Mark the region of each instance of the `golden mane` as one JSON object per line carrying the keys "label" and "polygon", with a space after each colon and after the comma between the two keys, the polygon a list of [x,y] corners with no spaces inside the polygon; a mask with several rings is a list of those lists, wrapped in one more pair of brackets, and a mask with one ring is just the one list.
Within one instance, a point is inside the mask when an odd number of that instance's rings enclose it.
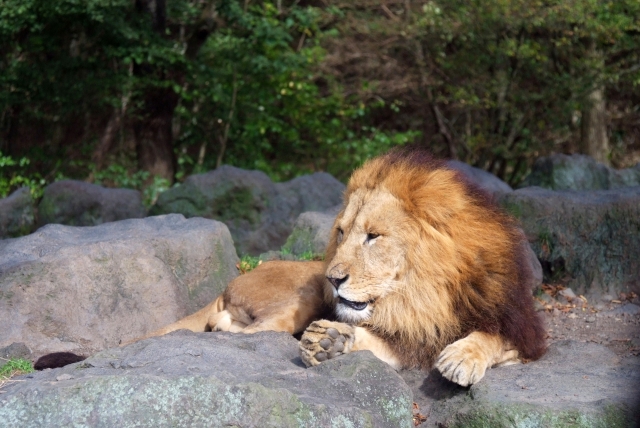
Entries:
{"label": "golden mane", "polygon": [[[475,330],[501,334],[513,343],[527,360],[538,358],[544,351],[543,329],[533,309],[527,278],[531,275],[524,260],[522,236],[513,219],[493,206],[486,195],[457,172],[446,167],[444,163],[435,160],[423,151],[396,149],[385,155],[369,161],[353,173],[344,196],[345,210],[351,195],[357,191],[370,192],[382,189],[397,198],[402,208],[401,218],[384,219],[390,222],[403,222],[402,242],[406,243],[407,268],[403,273],[401,289],[393,291],[378,302],[370,319],[361,324],[390,343],[405,360],[403,365],[429,367],[445,346]],[[334,226],[327,250],[326,260],[330,262],[337,252],[337,233]],[[332,293],[331,286],[327,286],[326,297]],[[344,213],[344,208],[336,220],[336,224]]]}

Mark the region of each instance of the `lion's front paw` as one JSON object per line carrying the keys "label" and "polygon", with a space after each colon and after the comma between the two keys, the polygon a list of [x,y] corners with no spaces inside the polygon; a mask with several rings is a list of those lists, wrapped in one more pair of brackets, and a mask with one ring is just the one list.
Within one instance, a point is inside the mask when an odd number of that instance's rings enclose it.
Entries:
{"label": "lion's front paw", "polygon": [[447,346],[441,353],[435,365],[444,377],[453,382],[465,387],[476,383],[484,377],[486,370],[489,365],[489,361],[485,355],[477,350],[474,343],[468,343],[463,339]]}
{"label": "lion's front paw", "polygon": [[315,366],[328,359],[350,352],[354,342],[355,336],[355,329],[353,326],[343,323],[320,320],[312,323],[305,331],[301,339],[300,344],[301,357],[303,361],[308,367]]}

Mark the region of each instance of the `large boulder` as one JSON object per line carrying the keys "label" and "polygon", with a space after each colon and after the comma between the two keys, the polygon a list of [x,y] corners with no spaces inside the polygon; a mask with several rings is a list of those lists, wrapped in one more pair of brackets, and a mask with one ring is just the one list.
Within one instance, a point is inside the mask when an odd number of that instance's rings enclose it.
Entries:
{"label": "large boulder", "polygon": [[491,369],[480,382],[468,388],[462,388],[443,379],[435,370],[425,379],[423,374],[412,371],[400,373],[414,392],[414,401],[419,405],[421,413],[428,415],[428,426],[512,428],[542,427],[555,428],[573,427],[580,428],[622,428],[636,426],[633,422],[640,423],[640,360],[636,358],[619,359],[613,352],[601,345],[574,341],[561,341],[551,345],[546,355],[539,361]]}
{"label": "large boulder", "polygon": [[85,182],[73,180],[62,180],[51,184],[46,187],[42,198],[38,206],[38,227],[47,224],[62,224],[76,226],[91,226],[131,218],[143,218],[146,214],[140,191],[130,189],[112,189]]}
{"label": "large boulder", "polygon": [[266,174],[259,171],[248,171],[225,165],[213,171],[188,177],[182,185],[173,188],[161,194],[156,204],[151,210],[151,214],[180,213],[188,217],[198,216],[219,220],[228,225],[239,253],[256,255],[266,251],[280,248],[292,230],[293,223],[299,214],[306,211],[325,210],[341,202],[344,185],[327,173],[318,173],[301,177],[282,183],[273,183]]}
{"label": "large boulder", "polygon": [[36,357],[51,352],[69,351],[85,355],[117,345],[173,322],[201,308],[215,298],[238,273],[235,265],[238,261],[228,229],[223,223],[201,218],[186,220],[181,214],[115,222],[93,227],[74,227],[59,225],[49,225],[28,236],[0,241],[0,348],[21,343],[26,344]]}
{"label": "large boulder", "polygon": [[453,169],[461,173],[471,182],[476,184],[495,198],[497,194],[512,192],[514,190],[506,183],[494,175],[486,171],[456,160],[450,160],[445,163],[451,169]]}
{"label": "large boulder", "polygon": [[640,206],[640,186],[604,191],[554,191],[530,186],[499,197],[504,208],[518,217],[537,256],[541,261],[548,280],[563,279],[576,293],[591,297],[597,297],[603,294],[615,295],[623,291],[640,292]]}
{"label": "large boulder", "polygon": [[126,347],[106,350],[82,362],[59,369],[36,373],[3,388],[6,392],[0,396],[0,417],[3,427],[54,426],[117,427],[218,427],[224,426],[269,427],[411,427],[411,391],[394,370],[367,351],[347,355],[307,370],[299,358],[297,340],[285,333],[267,332],[251,335],[220,333],[195,333],[180,331],[163,337],[148,339]]}
{"label": "large boulder", "polygon": [[608,167],[585,155],[575,154],[571,155],[556,154],[536,159],[531,172],[520,187],[535,186],[556,190],[604,190],[635,186],[640,186],[640,163],[632,168],[617,170]]}
{"label": "large boulder", "polygon": [[30,189],[26,187],[22,187],[14,192],[6,198],[0,199],[0,239],[21,236],[30,233],[35,223],[35,219],[34,202],[31,196]]}

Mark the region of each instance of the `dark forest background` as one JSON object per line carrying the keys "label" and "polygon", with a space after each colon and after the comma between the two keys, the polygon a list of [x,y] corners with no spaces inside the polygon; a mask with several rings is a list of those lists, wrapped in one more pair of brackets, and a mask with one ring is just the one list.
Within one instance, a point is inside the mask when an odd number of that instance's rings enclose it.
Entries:
{"label": "dark forest background", "polygon": [[426,145],[439,156],[456,158],[489,171],[517,186],[537,157],[554,152],[584,153],[615,167],[629,167],[640,161],[640,2],[634,0],[442,0],[438,1],[302,0],[0,0],[0,197],[23,185],[29,185],[36,197],[45,184],[63,178],[75,178],[110,186],[146,189],[148,199],[191,174],[208,171],[224,163],[264,171],[277,181],[322,169],[344,181],[356,165],[394,145],[410,143]]}

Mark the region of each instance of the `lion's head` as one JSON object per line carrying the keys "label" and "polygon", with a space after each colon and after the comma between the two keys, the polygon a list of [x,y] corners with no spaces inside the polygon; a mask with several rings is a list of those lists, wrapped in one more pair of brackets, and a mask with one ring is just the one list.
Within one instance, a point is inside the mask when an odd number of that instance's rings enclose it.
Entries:
{"label": "lion's head", "polygon": [[353,173],[346,190],[343,209],[336,218],[328,246],[326,275],[331,285],[327,284],[325,294],[334,301],[336,316],[340,321],[364,325],[391,340],[397,340],[400,348],[408,343],[429,344],[430,350],[427,355],[409,365],[423,365],[444,346],[473,329],[499,329],[499,321],[508,298],[513,298],[509,286],[521,282],[526,274],[519,265],[521,235],[510,218],[492,206],[484,194],[458,174],[424,152],[398,149],[370,161]]}

